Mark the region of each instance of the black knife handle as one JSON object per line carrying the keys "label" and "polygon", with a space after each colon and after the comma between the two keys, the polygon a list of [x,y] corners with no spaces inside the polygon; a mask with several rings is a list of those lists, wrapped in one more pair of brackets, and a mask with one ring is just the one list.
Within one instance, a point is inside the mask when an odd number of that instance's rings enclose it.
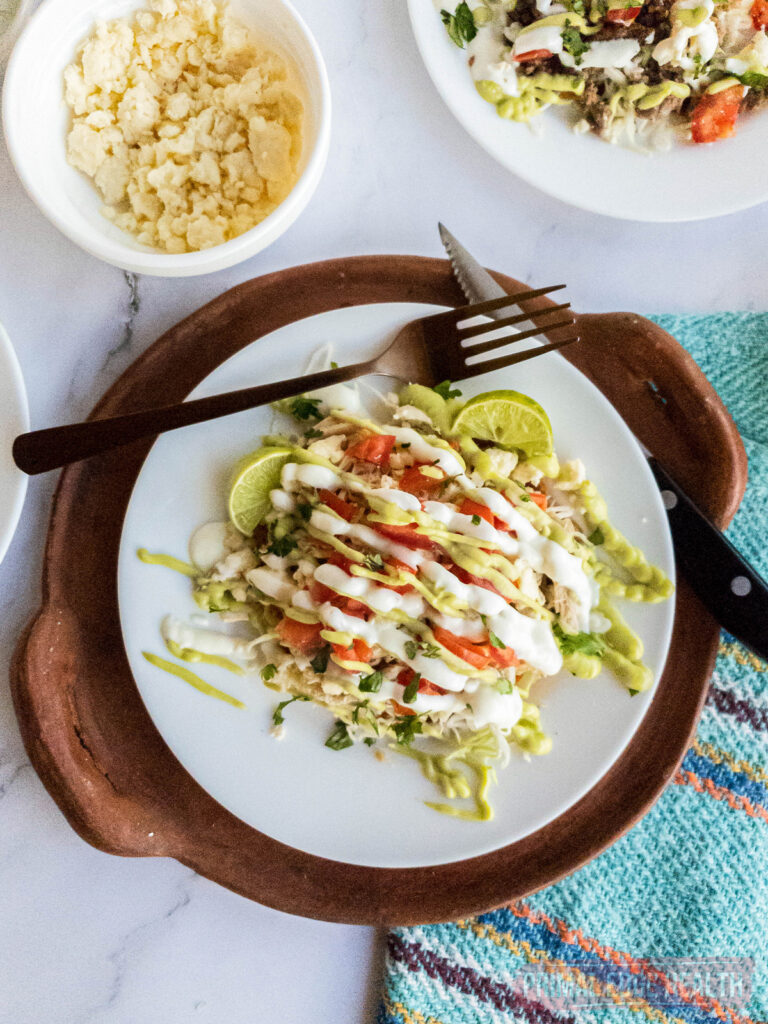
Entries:
{"label": "black knife handle", "polygon": [[665,471],[654,458],[648,458],[649,465],[661,490],[671,529],[677,563],[682,574],[705,606],[725,629],[762,659],[768,659],[768,584],[755,572],[726,538]]}

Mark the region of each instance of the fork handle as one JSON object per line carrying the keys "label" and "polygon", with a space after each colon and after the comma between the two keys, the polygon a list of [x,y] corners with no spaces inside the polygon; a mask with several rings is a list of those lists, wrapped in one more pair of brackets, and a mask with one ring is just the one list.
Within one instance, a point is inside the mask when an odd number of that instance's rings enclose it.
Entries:
{"label": "fork handle", "polygon": [[261,385],[210,397],[118,416],[29,432],[16,437],[12,450],[15,463],[24,472],[31,475],[44,472],[121,447],[132,442],[186,426],[228,415],[327,386],[347,381],[371,372],[375,367],[375,360],[313,373],[286,381]]}

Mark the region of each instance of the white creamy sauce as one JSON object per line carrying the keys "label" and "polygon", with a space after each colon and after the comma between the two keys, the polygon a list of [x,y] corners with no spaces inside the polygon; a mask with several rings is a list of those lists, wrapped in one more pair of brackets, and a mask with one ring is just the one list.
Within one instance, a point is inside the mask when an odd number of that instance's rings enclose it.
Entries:
{"label": "white creamy sauce", "polygon": [[426,606],[422,597],[416,593],[403,595],[364,576],[351,576],[344,572],[340,567],[326,563],[317,567],[314,573],[314,578],[326,586],[344,595],[358,600],[367,605],[375,611],[386,614],[398,609],[411,618],[418,620],[425,614]]}
{"label": "white creamy sauce", "polygon": [[247,658],[252,655],[254,641],[231,636],[189,624],[168,614],[161,622],[161,634],[165,640],[178,644],[181,648],[192,649],[204,654],[219,656],[230,656]]}
{"label": "white creamy sauce", "polygon": [[[582,55],[578,68],[626,68],[638,54],[640,49],[639,42],[634,39],[617,39],[592,42],[588,51]],[[575,59],[571,54],[564,52],[559,56],[562,64],[572,68],[577,66]]]}
{"label": "white creamy sauce", "polygon": [[553,54],[561,54],[563,50],[563,43],[562,36],[563,26],[557,25],[545,25],[537,27],[535,21],[532,27],[524,29],[517,37],[513,45],[513,52],[516,56],[536,50],[546,50]]}
{"label": "white creamy sauce", "polygon": [[[672,64],[690,72],[696,67],[695,57],[700,57],[702,63],[707,63],[715,54],[719,41],[716,27],[712,20],[715,5],[713,0],[679,0],[673,5],[670,17],[672,30],[668,38],[661,40],[653,49],[653,58],[661,65]],[[697,25],[692,27],[684,24],[676,15],[681,10],[695,10],[703,7],[706,11],[706,17]]]}
{"label": "white creamy sauce", "polygon": [[389,557],[395,558],[414,568],[418,567],[424,559],[424,552],[408,548],[384,537],[371,528],[360,524],[353,524],[337,517],[315,509],[312,513],[309,521],[311,525],[320,531],[336,536],[354,539],[367,546]]}
{"label": "white creamy sauce", "polygon": [[326,467],[311,463],[295,463],[289,462],[283,468],[281,474],[281,481],[282,489],[289,492],[297,490],[300,485],[321,489],[335,490],[341,488],[341,479],[334,471]]}
{"label": "white creamy sauce", "polygon": [[270,501],[274,509],[280,512],[291,513],[296,509],[296,500],[294,496],[285,490],[281,489],[274,489],[270,491]]}
{"label": "white creamy sauce", "polygon": [[450,450],[431,444],[420,434],[410,427],[386,426],[386,434],[394,436],[399,444],[410,444],[409,452],[417,462],[434,463],[449,476],[455,476],[463,472],[464,468],[462,460]]}
{"label": "white creamy sauce", "polygon": [[503,597],[487,589],[471,584],[464,583],[445,567],[434,561],[424,564],[421,573],[440,590],[447,591],[479,615],[495,615],[506,607],[506,602]]}
{"label": "white creamy sauce", "polygon": [[246,579],[261,592],[281,603],[289,603],[297,589],[287,573],[273,570],[265,567],[258,567],[245,572]]}
{"label": "white creamy sauce", "polygon": [[488,619],[488,626],[505,645],[514,650],[517,657],[548,675],[555,675],[562,667],[562,656],[547,621],[529,618],[508,605],[504,610]]}
{"label": "white creamy sauce", "polygon": [[479,617],[468,616],[464,617],[453,616],[430,609],[429,616],[430,622],[441,628],[448,630],[457,636],[465,638],[473,642],[481,642],[485,640],[487,633],[486,629]]}
{"label": "white creamy sauce", "polygon": [[226,556],[227,552],[225,542],[230,533],[231,529],[229,522],[211,522],[199,527],[193,534],[189,543],[189,553],[192,563],[205,572],[209,571],[212,567]]}

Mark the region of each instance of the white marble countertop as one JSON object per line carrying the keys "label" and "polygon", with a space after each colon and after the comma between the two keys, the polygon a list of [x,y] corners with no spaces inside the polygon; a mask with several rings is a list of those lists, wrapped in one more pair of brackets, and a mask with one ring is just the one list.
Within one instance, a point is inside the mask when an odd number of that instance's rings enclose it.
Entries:
{"label": "white marble countertop", "polygon": [[[328,63],[335,105],[330,161],[317,194],[297,224],[268,251],[229,271],[187,280],[138,279],[94,260],[56,232],[25,196],[0,146],[0,317],[15,344],[27,384],[33,427],[82,418],[116,377],[168,327],[232,285],[266,272],[314,260],[360,253],[442,254],[435,225],[440,218],[487,264],[536,284],[567,280],[570,299],[578,310],[697,311],[768,308],[768,278],[759,259],[768,233],[768,205],[731,217],[686,225],[644,225],[608,220],[570,209],[511,177],[464,135],[433,89],[420,63],[402,1],[337,0],[331,5],[295,0],[317,37]],[[381,958],[381,939],[371,930],[306,921],[270,911],[223,890],[171,860],[121,860],[93,850],[73,833],[28,765],[5,684],[0,699],[0,1024],[179,1024],[190,1021],[239,1024],[278,1020],[284,1024],[369,1021],[373,1017]],[[42,546],[55,478],[32,480],[20,527],[0,572],[0,645],[3,679],[16,637],[39,603]]]}

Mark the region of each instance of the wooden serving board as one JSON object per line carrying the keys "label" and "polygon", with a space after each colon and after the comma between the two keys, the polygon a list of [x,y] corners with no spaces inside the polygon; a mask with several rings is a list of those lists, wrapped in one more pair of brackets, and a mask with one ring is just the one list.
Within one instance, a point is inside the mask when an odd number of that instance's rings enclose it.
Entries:
{"label": "wooden serving board", "polygon": [[[18,643],[12,667],[13,698],[27,752],[40,777],[74,829],[96,848],[123,856],[170,856],[246,897],[287,912],[330,921],[403,925],[446,920],[482,911],[531,892],[573,871],[623,834],[648,810],[676,769],[686,749],[706,694],[718,642],[718,627],[681,579],[678,590],[674,633],[666,669],[648,713],[627,749],[601,781],[567,812],[532,835],[482,857],[424,869],[373,869],[325,860],[288,847],[247,826],[215,802],[176,761],[152,723],[137,692],[124,651],[118,619],[116,569],[122,520],[138,473],[151,445],[142,442],[64,470],[55,496],[45,554],[42,607]],[[375,255],[317,263],[258,278],[228,291],[170,330],[124,373],[92,412],[94,419],[181,400],[216,366],[255,339],[302,317],[345,306],[395,300],[457,305],[463,302],[445,260]],[[695,363],[672,337],[651,322],[632,314],[579,315],[582,343],[564,352],[609,398],[632,428],[722,528],[734,516],[746,484],[746,456],[734,423]],[[525,288],[518,281],[495,275],[508,292]],[[549,301],[541,298],[530,309],[544,308]]]}

